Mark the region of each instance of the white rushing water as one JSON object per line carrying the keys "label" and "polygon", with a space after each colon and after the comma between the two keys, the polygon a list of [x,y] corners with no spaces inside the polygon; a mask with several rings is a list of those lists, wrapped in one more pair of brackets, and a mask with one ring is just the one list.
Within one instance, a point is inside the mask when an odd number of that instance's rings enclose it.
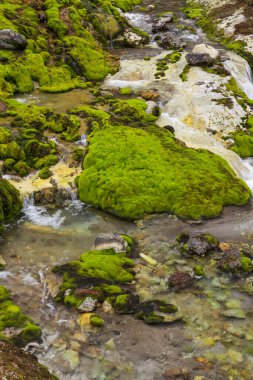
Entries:
{"label": "white rushing water", "polygon": [[234,53],[232,52],[227,52],[226,55],[227,55],[229,59],[228,59],[223,63],[226,70],[228,70],[233,77],[236,81],[238,85],[245,93],[249,98],[249,99],[253,99],[253,89],[252,76],[251,69],[247,61],[242,58]]}
{"label": "white rushing water", "polygon": [[23,197],[23,210],[22,210],[25,216],[25,218],[35,225],[44,226],[50,227],[54,229],[58,229],[62,224],[64,222],[65,218],[62,214],[62,210],[57,210],[50,213],[48,211],[46,207],[44,206],[36,206],[34,201],[34,197],[31,193]]}

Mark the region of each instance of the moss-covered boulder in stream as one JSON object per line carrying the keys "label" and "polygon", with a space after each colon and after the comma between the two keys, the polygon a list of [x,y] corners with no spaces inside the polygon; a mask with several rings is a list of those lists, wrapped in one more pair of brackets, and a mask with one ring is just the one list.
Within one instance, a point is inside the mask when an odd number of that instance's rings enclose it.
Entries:
{"label": "moss-covered boulder in stream", "polygon": [[3,232],[3,223],[9,221],[18,215],[22,207],[22,203],[18,190],[6,180],[0,177],[0,233]]}
{"label": "moss-covered boulder in stream", "polygon": [[138,129],[125,126],[107,126],[102,129],[95,131],[89,137],[89,150],[83,162],[84,171],[80,177],[78,185],[80,199],[84,202],[125,218],[135,219],[154,212],[170,212],[182,218],[192,219],[209,218],[217,216],[221,213],[223,206],[234,205],[246,205],[252,193],[245,183],[237,177],[224,159],[206,150],[188,148],[183,144],[176,140],[172,134],[155,126],[150,126],[143,129]]}
{"label": "moss-covered boulder in stream", "polygon": [[36,325],[33,322],[30,318],[23,314],[19,307],[13,303],[11,296],[8,290],[4,287],[0,285],[0,340],[4,340],[12,342],[22,347],[32,341],[37,340],[40,338],[42,332],[40,328]]}
{"label": "moss-covered boulder in stream", "polygon": [[[135,292],[134,284],[135,274],[134,268],[135,262],[127,256],[132,254],[133,246],[133,241],[129,236],[125,235],[120,236],[116,234],[111,235],[112,239],[105,239],[108,234],[103,234],[103,236],[99,235],[95,242],[96,250],[85,252],[79,259],[53,268],[53,272],[63,275],[63,282],[55,298],[56,302],[63,302],[66,306],[75,308],[82,313],[90,313],[95,311],[104,303],[108,304],[119,314],[132,314],[148,323],[169,323],[182,318],[180,314],[175,306],[161,301],[155,300],[142,303],[140,298]],[[91,326],[100,327],[103,325],[103,321],[95,314],[94,321],[92,317],[89,319]],[[118,252],[118,241],[123,238],[126,244],[124,252]],[[101,249],[105,244],[110,245],[115,248]]]}

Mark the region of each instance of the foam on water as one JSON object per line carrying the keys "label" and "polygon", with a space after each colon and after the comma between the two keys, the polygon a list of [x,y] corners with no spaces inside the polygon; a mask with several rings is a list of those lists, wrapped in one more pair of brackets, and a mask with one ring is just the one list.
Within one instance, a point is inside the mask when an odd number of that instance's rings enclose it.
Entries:
{"label": "foam on water", "polygon": [[49,213],[45,206],[37,206],[30,204],[26,204],[24,208],[23,209],[23,213],[25,216],[25,218],[35,225],[51,227],[55,229],[57,229],[61,226],[65,219],[65,216],[62,216],[62,210],[58,210],[49,215]]}

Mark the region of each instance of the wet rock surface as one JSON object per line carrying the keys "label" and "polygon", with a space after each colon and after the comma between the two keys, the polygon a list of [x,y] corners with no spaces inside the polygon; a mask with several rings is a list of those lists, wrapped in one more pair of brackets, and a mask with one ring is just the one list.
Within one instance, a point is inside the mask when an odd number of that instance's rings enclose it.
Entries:
{"label": "wet rock surface", "polygon": [[183,289],[189,287],[193,284],[194,280],[193,276],[190,273],[186,272],[178,272],[174,273],[169,277],[168,282],[169,286],[175,289],[176,290]]}
{"label": "wet rock surface", "polygon": [[57,377],[53,375],[43,366],[38,363],[38,359],[33,355],[7,342],[0,341],[0,375],[1,379],[12,380],[18,380],[22,379],[31,380],[57,380]]}

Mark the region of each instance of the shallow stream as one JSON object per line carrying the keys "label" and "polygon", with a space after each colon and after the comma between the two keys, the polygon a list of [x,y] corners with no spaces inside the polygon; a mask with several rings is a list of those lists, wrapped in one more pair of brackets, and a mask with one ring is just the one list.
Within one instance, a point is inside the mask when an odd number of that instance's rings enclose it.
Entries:
{"label": "shallow stream", "polygon": [[[182,368],[201,379],[226,379],[227,373],[234,379],[252,379],[253,361],[253,317],[252,296],[240,291],[244,284],[227,275],[217,276],[212,261],[198,260],[204,267],[207,276],[195,284],[194,288],[176,293],[168,292],[166,280],[174,269],[188,269],[196,265],[195,259],[182,258],[172,245],[178,234],[184,232],[192,233],[207,232],[214,234],[221,241],[231,241],[247,244],[248,249],[253,249],[253,214],[252,203],[243,208],[231,207],[225,209],[221,217],[198,224],[188,224],[166,214],[146,218],[135,223],[124,221],[84,205],[76,200],[70,201],[62,208],[34,206],[31,199],[26,205],[21,218],[7,228],[0,245],[0,253],[6,262],[6,271],[0,273],[1,282],[13,292],[15,301],[43,329],[43,341],[42,345],[32,344],[26,348],[37,354],[39,360],[63,380],[118,379],[158,380],[163,378],[162,373],[169,368]],[[101,314],[105,321],[105,326],[101,331],[78,325],[79,314],[52,301],[57,285],[56,279],[51,273],[52,266],[75,259],[82,253],[92,247],[95,237],[101,232],[129,234],[138,241],[139,250],[157,261],[157,267],[151,267],[140,258],[135,258],[139,269],[136,281],[137,291],[144,301],[154,297],[177,304],[184,318],[184,322],[161,326],[149,326],[131,316],[125,316]],[[173,125],[176,136],[190,146],[206,148],[225,157],[237,172],[253,187],[253,171],[250,160],[244,161],[227,149],[200,125],[201,116],[190,124],[185,122],[187,111],[196,112],[196,89],[192,92],[183,85],[178,76],[185,64],[184,58],[170,69],[163,81],[154,81],[154,75],[156,58],[166,54],[152,40],[149,47],[138,49],[125,49],[121,51],[122,68],[115,76],[105,81],[104,88],[121,87],[131,87],[135,89],[156,89],[161,95],[160,105],[163,110],[159,125]],[[86,92],[74,91],[68,94],[50,95],[36,93],[18,98],[21,102],[34,102],[39,105],[51,107],[58,112],[90,100]],[[186,20],[180,10],[181,2],[173,1],[155,0],[157,7],[148,13],[131,12],[126,15],[130,22],[150,33],[152,23],[156,15],[166,10],[174,11],[183,22],[191,26],[193,21]],[[224,55],[231,57],[227,67],[249,97],[253,98],[253,89],[247,63],[233,53],[227,53],[220,46],[213,44]],[[206,36],[199,29],[195,35],[187,30],[186,35],[189,50],[197,43],[208,42]],[[240,317],[227,318],[224,314],[228,309],[238,313]],[[152,57],[148,62],[142,59],[146,56]],[[145,0],[143,5],[148,5],[149,1]]]}

